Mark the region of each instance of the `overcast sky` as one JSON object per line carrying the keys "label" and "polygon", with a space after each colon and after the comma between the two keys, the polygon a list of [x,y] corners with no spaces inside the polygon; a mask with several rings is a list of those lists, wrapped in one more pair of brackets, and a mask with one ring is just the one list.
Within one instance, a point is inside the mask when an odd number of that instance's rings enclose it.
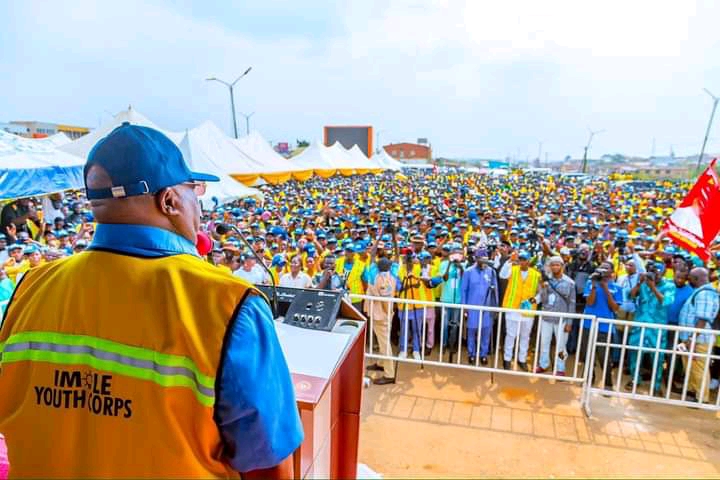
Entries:
{"label": "overcast sky", "polygon": [[[28,119],[94,126],[129,104],[165,129],[182,130],[210,119],[228,133],[232,132],[227,88],[204,79],[211,75],[230,81],[251,65],[254,70],[236,86],[237,112],[256,112],[250,124],[273,142],[321,138],[323,124],[370,124],[380,131],[381,144],[429,138],[438,156],[493,158],[537,156],[539,140],[551,159],[581,156],[589,128],[607,130],[593,141],[591,156],[617,152],[648,156],[655,138],[657,155],[698,153],[712,104],[703,87],[720,94],[720,2],[715,0],[634,0],[422,1],[406,0],[308,1],[286,0],[184,1],[56,1],[0,0],[0,121]],[[708,151],[720,153],[720,117],[711,133]],[[241,131],[245,120],[238,114]]]}

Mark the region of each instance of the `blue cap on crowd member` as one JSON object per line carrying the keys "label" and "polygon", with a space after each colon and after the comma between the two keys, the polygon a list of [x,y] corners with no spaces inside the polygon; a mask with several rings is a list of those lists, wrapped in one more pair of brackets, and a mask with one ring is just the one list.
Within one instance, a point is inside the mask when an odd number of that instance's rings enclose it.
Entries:
{"label": "blue cap on crowd member", "polygon": [[17,244],[12,244],[8,246],[8,252],[11,252],[15,250],[22,250],[24,249],[24,245],[23,244],[19,244],[15,243]]}
{"label": "blue cap on crowd member", "polygon": [[339,243],[338,242],[337,238],[333,236],[327,240],[328,245],[335,244]]}
{"label": "blue cap on crowd member", "polygon": [[347,252],[354,252],[355,250],[355,245],[352,244],[352,243],[348,243],[344,245],[344,250]]}
{"label": "blue cap on crowd member", "polygon": [[297,236],[302,235],[304,233],[302,229],[300,228],[296,228],[293,233]]}
{"label": "blue cap on crowd member", "polygon": [[355,244],[354,245],[354,252],[359,253],[361,253],[367,250],[367,245],[363,242],[359,242]]}
{"label": "blue cap on crowd member", "polygon": [[444,251],[446,251],[448,252],[452,250],[452,244],[450,243],[446,243],[440,248]]}
{"label": "blue cap on crowd member", "polygon": [[57,230],[55,233],[56,238],[64,238],[69,236],[69,234],[66,230],[62,229],[61,230]]}
{"label": "blue cap on crowd member", "polygon": [[475,251],[475,257],[480,258],[489,258],[488,250],[485,248],[481,247],[476,250]]}
{"label": "blue cap on crowd member", "polygon": [[327,238],[325,233],[321,231],[318,233],[316,233],[317,240],[318,239],[325,239]]}
{"label": "blue cap on crowd member", "polygon": [[432,255],[428,252],[424,250],[419,253],[418,258],[421,260],[431,259],[432,257]]}
{"label": "blue cap on crowd member", "polygon": [[434,240],[430,240],[427,245],[428,248],[436,248],[437,246],[437,242]]}
{"label": "blue cap on crowd member", "polygon": [[94,216],[92,212],[85,212],[84,215],[85,221],[89,223],[92,222],[94,222]]}
{"label": "blue cap on crowd member", "polygon": [[231,214],[235,217],[239,217],[242,216],[242,212],[241,209],[236,207],[231,210]]}
{"label": "blue cap on crowd member", "polygon": [[525,250],[521,251],[520,251],[518,255],[519,260],[530,260],[531,258],[531,254],[527,251],[523,251]]}
{"label": "blue cap on crowd member", "polygon": [[36,245],[32,244],[24,247],[23,253],[24,255],[28,255],[40,252],[40,250]]}
{"label": "blue cap on crowd member", "polygon": [[[188,167],[178,147],[164,134],[154,129],[125,122],[96,144],[90,152],[84,170],[88,199],[92,200],[114,198],[119,198],[157,193],[161,189],[189,182],[206,181],[219,181],[218,177],[214,175],[192,172]],[[110,178],[112,186],[107,188],[93,189],[87,188],[87,174],[93,166],[101,167]]]}
{"label": "blue cap on crowd member", "polygon": [[286,261],[284,255],[282,254],[277,254],[273,256],[271,263],[271,267],[275,267],[278,266],[282,267],[286,265]]}
{"label": "blue cap on crowd member", "polygon": [[388,242],[392,240],[392,238],[390,234],[383,234],[381,237],[381,241],[386,242]]}

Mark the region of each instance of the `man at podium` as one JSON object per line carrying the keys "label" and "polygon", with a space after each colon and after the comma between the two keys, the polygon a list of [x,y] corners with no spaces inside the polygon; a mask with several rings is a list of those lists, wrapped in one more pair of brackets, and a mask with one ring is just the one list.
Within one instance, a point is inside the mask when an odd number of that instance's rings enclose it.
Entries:
{"label": "man at podium", "polygon": [[125,123],[94,146],[85,168],[85,182],[98,228],[88,251],[30,270],[17,287],[0,334],[0,431],[7,440],[11,474],[16,477],[108,478],[211,478],[224,477],[288,478],[294,476],[292,454],[302,442],[303,435],[290,374],[277,337],[268,304],[261,294],[246,282],[199,259],[195,245],[200,218],[199,198],[207,181],[218,181],[217,177],[190,172],[178,147],[159,131]]}

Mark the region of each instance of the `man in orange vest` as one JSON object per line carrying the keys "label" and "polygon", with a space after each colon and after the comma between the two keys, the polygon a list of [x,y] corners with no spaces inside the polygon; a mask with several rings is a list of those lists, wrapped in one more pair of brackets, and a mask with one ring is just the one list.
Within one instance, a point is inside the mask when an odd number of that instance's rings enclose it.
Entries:
{"label": "man in orange vest", "polygon": [[[535,269],[530,267],[530,254],[524,250],[517,254],[513,254],[510,260],[503,265],[499,277],[508,280],[503,302],[503,308],[515,309],[532,310],[536,309],[538,289],[541,277],[540,273]],[[503,365],[505,369],[510,369],[514,351],[515,340],[519,335],[519,344],[517,361],[521,370],[527,371],[527,358],[530,334],[533,324],[533,315],[518,313],[506,313],[506,334],[503,352],[504,360]]]}
{"label": "man in orange vest", "polygon": [[87,191],[98,226],[91,246],[82,253],[29,270],[17,287],[0,332],[0,430],[7,440],[13,476],[43,478],[159,477],[208,478],[227,477],[292,478],[292,454],[302,442],[303,435],[289,372],[274,329],[273,320],[266,299],[249,284],[199,259],[195,244],[200,221],[199,195],[204,193],[205,181],[218,181],[218,177],[190,172],[179,149],[160,131],[124,123],[99,142],[90,153],[84,172]]}

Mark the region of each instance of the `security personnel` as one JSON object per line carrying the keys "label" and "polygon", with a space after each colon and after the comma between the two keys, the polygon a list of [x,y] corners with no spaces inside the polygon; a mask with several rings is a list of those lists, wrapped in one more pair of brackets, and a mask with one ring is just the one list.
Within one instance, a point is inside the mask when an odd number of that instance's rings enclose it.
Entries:
{"label": "security personnel", "polygon": [[152,477],[237,477],[240,472],[267,478],[293,476],[292,456],[303,436],[289,372],[276,336],[267,300],[246,283],[199,259],[195,245],[200,219],[198,196],[204,192],[205,181],[218,181],[218,177],[190,172],[179,149],[165,136],[156,130],[124,123],[99,142],[90,153],[84,172],[87,192],[98,225],[92,245],[82,253],[28,271],[17,287],[0,334],[0,430],[7,438],[12,474],[19,477]]}

